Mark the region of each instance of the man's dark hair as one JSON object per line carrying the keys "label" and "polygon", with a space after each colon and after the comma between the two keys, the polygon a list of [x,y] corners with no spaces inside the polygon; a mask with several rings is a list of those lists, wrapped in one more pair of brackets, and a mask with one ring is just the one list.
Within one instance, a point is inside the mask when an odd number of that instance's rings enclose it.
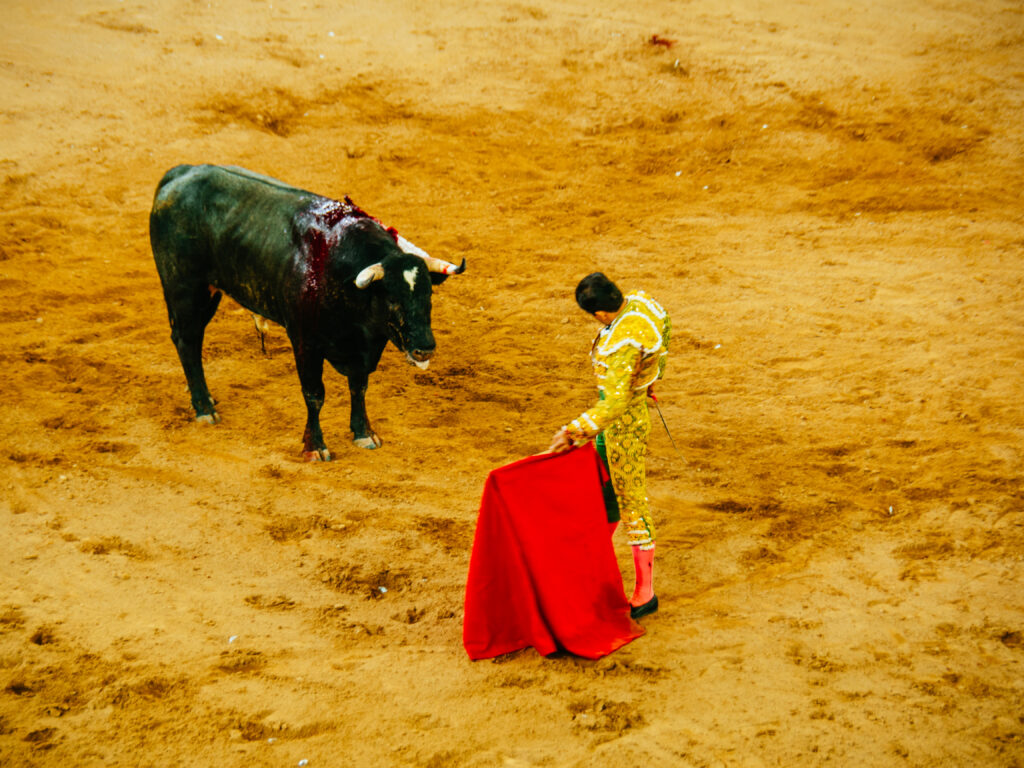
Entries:
{"label": "man's dark hair", "polygon": [[576,289],[576,301],[581,308],[591,314],[600,311],[616,312],[621,308],[623,301],[623,295],[616,285],[601,272],[595,272],[582,279]]}

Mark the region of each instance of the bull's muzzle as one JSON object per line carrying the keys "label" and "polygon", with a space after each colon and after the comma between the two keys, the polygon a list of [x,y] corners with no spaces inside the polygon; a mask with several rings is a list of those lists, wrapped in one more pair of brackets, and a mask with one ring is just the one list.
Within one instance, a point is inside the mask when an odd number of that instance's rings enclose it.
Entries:
{"label": "bull's muzzle", "polygon": [[433,350],[420,350],[419,349],[407,351],[407,359],[413,364],[422,370],[426,370],[429,364],[429,361],[433,353]]}

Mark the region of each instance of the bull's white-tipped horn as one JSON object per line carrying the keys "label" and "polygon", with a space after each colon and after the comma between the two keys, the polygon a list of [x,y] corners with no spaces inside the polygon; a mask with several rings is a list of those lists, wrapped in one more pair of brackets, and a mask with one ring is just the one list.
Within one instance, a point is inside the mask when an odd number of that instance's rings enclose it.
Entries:
{"label": "bull's white-tipped horn", "polygon": [[385,273],[381,263],[376,263],[367,267],[360,272],[355,279],[355,285],[362,290],[375,281],[383,278]]}
{"label": "bull's white-tipped horn", "polygon": [[465,269],[466,266],[464,258],[461,264],[457,266],[454,264],[434,257],[426,256],[423,259],[429,271],[446,275],[461,274]]}
{"label": "bull's white-tipped horn", "polygon": [[465,269],[465,260],[458,266],[446,261],[431,256],[420,248],[403,237],[399,235],[397,237],[397,243],[402,251],[409,254],[419,256],[424,262],[430,272],[449,275],[462,273]]}

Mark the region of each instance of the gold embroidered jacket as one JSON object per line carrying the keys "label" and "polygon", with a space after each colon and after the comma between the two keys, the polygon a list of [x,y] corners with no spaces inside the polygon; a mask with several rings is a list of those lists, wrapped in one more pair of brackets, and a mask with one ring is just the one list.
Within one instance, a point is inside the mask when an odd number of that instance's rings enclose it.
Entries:
{"label": "gold embroidered jacket", "polygon": [[613,322],[598,333],[591,350],[591,359],[602,397],[599,402],[565,427],[572,439],[577,442],[592,439],[622,416],[630,405],[645,398],[647,388],[663,376],[667,359],[671,328],[670,318],[662,306],[642,290],[625,296],[625,305]]}

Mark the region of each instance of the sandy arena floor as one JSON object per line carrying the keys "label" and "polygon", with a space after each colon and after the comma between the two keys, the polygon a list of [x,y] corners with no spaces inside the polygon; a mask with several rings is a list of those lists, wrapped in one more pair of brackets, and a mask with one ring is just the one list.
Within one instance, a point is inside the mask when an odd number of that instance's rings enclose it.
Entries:
{"label": "sandy arena floor", "polygon": [[[0,764],[7,766],[428,766],[1024,766],[1024,7],[1009,0],[758,0],[342,3],[282,0],[6,0],[0,30],[0,669]],[[264,354],[248,313],[226,300],[206,335],[207,375],[225,421],[214,428],[193,421],[147,239],[148,206],[163,171],[178,163],[235,163],[332,197],[348,196],[434,255],[470,266],[434,294],[435,362],[420,373],[390,347],[369,388],[369,415],[385,446],[365,452],[350,443],[346,381],[330,371],[322,423],[336,462],[313,466],[300,461],[304,411],[288,339],[276,328]],[[674,317],[674,352],[660,397],[679,455],[659,425],[652,438],[649,487],[659,529],[656,583],[662,606],[642,638],[598,663],[526,652],[472,664],[461,647],[462,593],[480,494],[490,469],[544,449],[551,433],[594,398],[586,354],[595,327],[571,299],[577,279],[596,268],[659,297]],[[623,538],[616,543],[628,589],[633,580]]]}

